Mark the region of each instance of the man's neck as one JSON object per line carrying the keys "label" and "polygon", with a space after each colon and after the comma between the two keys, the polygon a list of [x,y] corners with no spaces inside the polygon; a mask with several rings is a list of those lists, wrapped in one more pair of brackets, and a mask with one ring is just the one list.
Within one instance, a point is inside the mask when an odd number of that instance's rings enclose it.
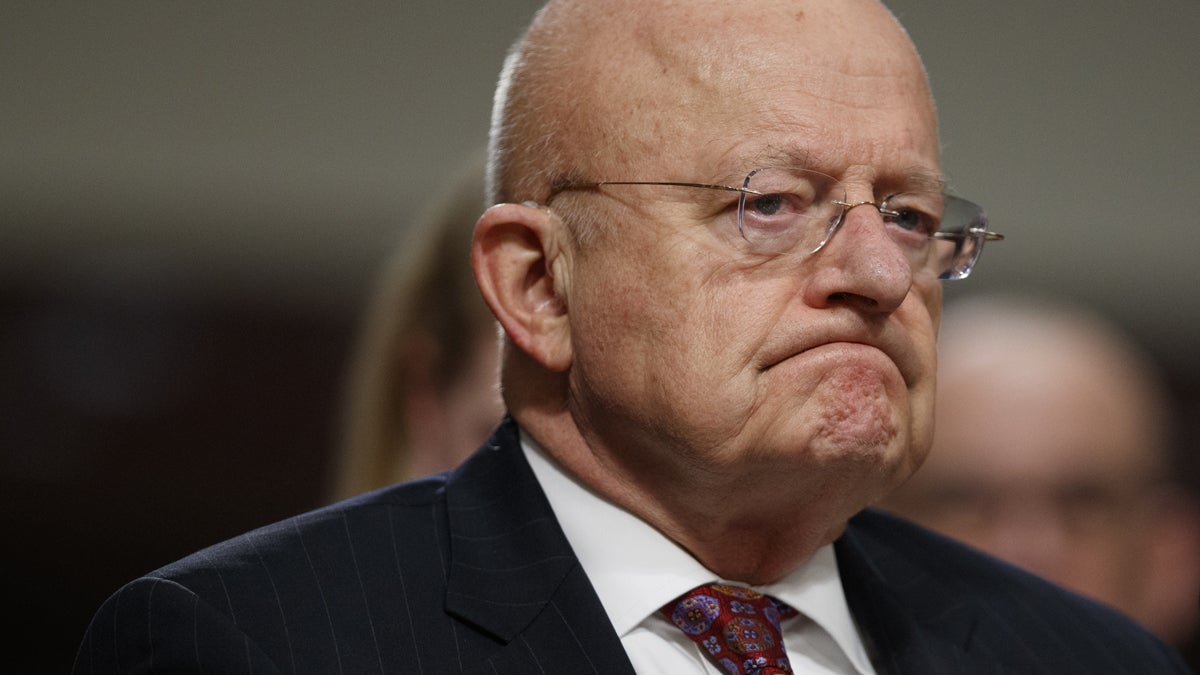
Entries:
{"label": "man's neck", "polygon": [[833,510],[839,499],[826,499],[820,489],[808,489],[797,479],[789,489],[779,489],[780,475],[771,475],[758,482],[752,477],[648,469],[640,472],[615,462],[613,454],[595,451],[573,424],[563,425],[561,419],[545,419],[534,411],[523,411],[517,422],[563,470],[605,499],[639,517],[692,554],[701,564],[721,577],[755,585],[774,583],[805,562],[819,549],[839,537],[847,520],[858,508],[842,513]]}

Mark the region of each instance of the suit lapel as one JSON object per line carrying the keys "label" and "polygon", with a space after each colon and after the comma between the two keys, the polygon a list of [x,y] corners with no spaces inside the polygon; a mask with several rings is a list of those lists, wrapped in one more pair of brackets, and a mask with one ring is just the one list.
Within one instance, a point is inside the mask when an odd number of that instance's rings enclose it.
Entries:
{"label": "suit lapel", "polygon": [[1007,628],[998,624],[968,590],[960,589],[953,578],[937,578],[930,571],[939,567],[934,555],[914,551],[911,545],[893,546],[895,537],[881,536],[881,532],[894,525],[894,521],[876,513],[866,512],[853,518],[840,539],[834,544],[847,602],[868,647],[872,662],[880,674],[977,673],[995,673],[1005,670],[1010,658],[1004,647]]}
{"label": "suit lapel", "polygon": [[[835,544],[839,568],[848,604],[866,643],[873,662],[880,674],[927,673],[993,672],[1005,659],[976,638],[988,621],[976,604],[962,599],[970,596],[948,587],[947,580],[934,578],[929,571],[930,567],[896,550],[861,528],[861,523],[879,516],[868,512],[852,519],[845,533]],[[887,527],[886,523],[873,523],[872,527]]]}
{"label": "suit lapel", "polygon": [[564,536],[541,489],[520,450],[517,426],[507,418],[487,445],[451,476],[446,487],[449,545],[446,612],[491,634],[506,646],[491,657],[481,672],[496,673],[563,672],[634,673],[596,594]]}

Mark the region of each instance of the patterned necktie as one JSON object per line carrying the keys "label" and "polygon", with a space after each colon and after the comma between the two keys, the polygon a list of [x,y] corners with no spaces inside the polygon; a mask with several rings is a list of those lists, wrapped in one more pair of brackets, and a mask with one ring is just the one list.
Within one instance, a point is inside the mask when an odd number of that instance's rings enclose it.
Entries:
{"label": "patterned necktie", "polygon": [[796,610],[774,599],[743,587],[713,584],[700,586],[659,609],[662,614],[700,646],[703,653],[719,668],[730,675],[778,675],[792,672],[784,647],[780,629],[781,620],[798,615]]}

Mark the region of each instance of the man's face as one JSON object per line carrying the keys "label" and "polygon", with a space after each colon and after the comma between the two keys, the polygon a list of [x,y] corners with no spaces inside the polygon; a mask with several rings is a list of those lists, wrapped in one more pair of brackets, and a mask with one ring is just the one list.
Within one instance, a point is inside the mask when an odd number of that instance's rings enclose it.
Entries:
{"label": "man's face", "polygon": [[[850,210],[839,231],[820,252],[761,255],[747,251],[731,211],[738,194],[683,188],[613,186],[597,194],[572,194],[599,213],[601,235],[571,253],[569,308],[574,359],[571,366],[572,411],[593,448],[638,481],[654,481],[656,491],[670,493],[671,476],[711,474],[714,481],[758,477],[790,489],[818,488],[859,507],[901,481],[919,464],[930,441],[940,283],[927,274],[915,275],[875,209],[865,206]],[[718,55],[683,38],[662,39],[643,48],[658,60],[618,83],[620,105],[646,112],[630,119],[626,147],[657,150],[627,159],[619,175],[588,176],[598,180],[652,180],[739,184],[748,171],[765,165],[800,164],[844,182],[849,202],[879,201],[891,194],[920,186],[939,172],[935,119],[920,66],[886,16],[873,16],[852,26],[825,22],[815,9],[807,17],[731,15],[724,34],[730,53]]]}

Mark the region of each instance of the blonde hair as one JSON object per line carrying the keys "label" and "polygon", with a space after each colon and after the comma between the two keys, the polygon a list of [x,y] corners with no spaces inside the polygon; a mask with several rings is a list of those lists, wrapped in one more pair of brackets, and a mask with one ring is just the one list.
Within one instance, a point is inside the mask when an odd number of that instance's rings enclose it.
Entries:
{"label": "blonde hair", "polygon": [[348,374],[340,454],[333,469],[331,496],[335,499],[361,493],[409,476],[406,467],[411,455],[403,412],[404,392],[417,365],[432,375],[437,391],[446,392],[475,366],[470,356],[482,338],[496,335],[495,321],[477,290],[470,266],[470,244],[474,224],[483,209],[483,155],[473,158],[450,188],[418,218],[386,264],[370,299]]}

